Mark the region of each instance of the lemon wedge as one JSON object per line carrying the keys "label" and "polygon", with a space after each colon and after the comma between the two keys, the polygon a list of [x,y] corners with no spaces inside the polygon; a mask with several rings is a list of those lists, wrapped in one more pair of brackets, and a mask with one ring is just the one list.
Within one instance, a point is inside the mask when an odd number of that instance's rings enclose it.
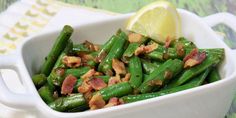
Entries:
{"label": "lemon wedge", "polygon": [[168,38],[172,40],[176,40],[175,39],[180,37],[181,35],[181,26],[180,17],[177,11],[175,6],[171,3],[167,1],[158,1],[150,4],[146,6],[141,9],[133,16],[128,20],[128,23],[126,29],[133,32],[142,34],[143,35],[151,38],[161,43],[165,43],[166,39]]}

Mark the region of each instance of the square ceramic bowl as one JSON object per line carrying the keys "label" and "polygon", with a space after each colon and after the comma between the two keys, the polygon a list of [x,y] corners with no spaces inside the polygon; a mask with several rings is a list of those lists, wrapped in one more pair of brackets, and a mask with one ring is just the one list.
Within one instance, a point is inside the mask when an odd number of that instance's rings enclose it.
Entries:
{"label": "square ceramic bowl", "polygon": [[[236,86],[236,72],[235,51],[228,48],[225,44],[210,27],[220,23],[223,23],[229,26],[235,30],[236,26],[235,22],[236,18],[232,15],[225,13],[216,14],[205,18],[201,18],[194,14],[184,10],[178,9],[180,15],[182,20],[182,28],[183,36],[196,43],[197,46],[201,48],[225,48],[225,58],[219,68],[220,73],[222,80],[213,83],[187,90],[159,97],[114,107],[91,111],[75,113],[64,113],[55,111],[49,108],[40,97],[31,79],[31,77],[40,67],[44,58],[48,53],[61,29],[51,32],[43,33],[34,37],[27,39],[20,48],[15,55],[0,56],[0,68],[14,69],[19,75],[23,84],[27,88],[27,92],[22,94],[17,94],[9,90],[1,77],[0,80],[0,102],[10,107],[36,111],[39,117],[75,118],[73,117],[82,118],[128,118],[132,117],[139,118],[145,118],[143,117],[153,118],[223,118],[227,112],[232,101]],[[118,28],[124,28],[125,23],[131,14],[123,15],[102,21],[80,26],[73,26],[75,30],[73,34],[72,38],[75,43],[80,43],[86,40],[100,44],[104,43],[111,35],[115,33]]]}

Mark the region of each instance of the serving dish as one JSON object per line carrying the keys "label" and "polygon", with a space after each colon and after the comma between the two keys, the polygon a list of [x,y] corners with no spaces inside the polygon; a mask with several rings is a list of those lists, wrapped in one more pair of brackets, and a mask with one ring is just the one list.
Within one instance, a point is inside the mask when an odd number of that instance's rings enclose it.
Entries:
{"label": "serving dish", "polygon": [[[182,9],[178,9],[182,22],[182,28],[183,36],[194,42],[199,48],[214,48],[218,47],[225,48],[225,58],[219,68],[222,80],[209,84],[195,88],[163,96],[142,101],[99,110],[89,111],[78,113],[62,113],[53,110],[46,105],[39,95],[31,79],[31,76],[38,71],[43,59],[48,53],[53,43],[60,31],[60,29],[50,32],[45,32],[33,37],[26,39],[14,55],[6,55],[0,57],[0,69],[12,69],[16,71],[21,79],[22,83],[27,89],[26,93],[17,94],[9,90],[0,75],[0,102],[10,107],[29,110],[36,111],[39,117],[75,118],[73,117],[86,118],[90,118],[94,117],[99,118],[116,118],[120,117],[127,118],[131,117],[141,118],[145,117],[154,118],[154,117],[167,118],[175,117],[180,118],[222,118],[227,112],[229,108],[235,92],[236,84],[236,63],[234,60],[236,51],[229,49],[226,45],[215,33],[210,27],[220,23],[224,23],[236,31],[236,19],[234,16],[227,13],[222,13],[202,18],[194,14]],[[103,21],[91,23],[73,27],[75,30],[72,37],[74,43],[80,43],[86,40],[99,44],[103,43],[119,28],[124,28],[126,20],[133,14],[127,14],[107,19]]]}

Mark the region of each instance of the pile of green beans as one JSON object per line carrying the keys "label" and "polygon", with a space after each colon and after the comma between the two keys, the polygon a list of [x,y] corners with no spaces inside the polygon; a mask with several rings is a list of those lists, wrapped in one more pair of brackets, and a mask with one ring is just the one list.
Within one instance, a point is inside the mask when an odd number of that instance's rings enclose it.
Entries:
{"label": "pile of green beans", "polygon": [[[78,88],[82,86],[84,80],[83,76],[93,68],[99,75],[93,75],[89,78],[100,78],[105,84],[109,85],[100,90],[93,90],[91,96],[97,94],[101,95],[103,100],[107,103],[111,98],[116,97],[124,104],[161,96],[196,87],[220,80],[220,76],[217,68],[219,64],[223,59],[224,55],[224,48],[198,49],[199,52],[206,52],[206,58],[199,64],[188,68],[184,68],[184,59],[192,50],[197,48],[194,43],[182,37],[172,42],[169,47],[165,47],[164,44],[160,44],[149,38],[143,36],[139,42],[130,42],[128,35],[132,32],[126,33],[119,29],[105,44],[97,45],[99,49],[95,50],[86,46],[85,43],[79,44],[73,44],[70,38],[73,32],[73,28],[71,26],[65,25],[55,42],[49,53],[46,57],[39,72],[32,77],[33,82],[39,93],[39,94],[48,106],[55,110],[63,112],[81,112],[89,109],[89,99],[86,98],[85,94],[79,92]],[[117,76],[117,74],[113,67],[113,59],[117,59],[124,64],[126,72],[130,74],[128,81],[121,81],[110,86],[109,83],[112,77]],[[76,67],[69,67],[63,62],[64,56],[69,56],[80,57],[85,54],[91,58],[84,65]],[[61,94],[62,85],[66,77],[70,76],[71,74],[76,78],[76,82],[73,86],[73,91],[69,94]],[[135,52],[139,47],[148,45],[156,43],[158,46],[150,52],[140,54],[136,56]],[[120,79],[126,75],[119,74]]]}

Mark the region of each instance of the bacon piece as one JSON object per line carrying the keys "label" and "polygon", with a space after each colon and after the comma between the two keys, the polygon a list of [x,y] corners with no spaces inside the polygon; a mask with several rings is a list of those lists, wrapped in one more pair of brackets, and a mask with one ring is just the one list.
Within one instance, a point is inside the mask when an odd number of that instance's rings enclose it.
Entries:
{"label": "bacon piece", "polygon": [[84,80],[93,76],[96,72],[94,69],[91,69],[83,75],[80,77]]}
{"label": "bacon piece", "polygon": [[113,85],[121,82],[120,76],[118,75],[115,76],[110,78],[108,84],[108,86],[112,86]]}
{"label": "bacon piece", "polygon": [[90,86],[91,85],[94,90],[100,90],[108,86],[107,85],[101,78],[94,78],[90,80],[89,81]]}
{"label": "bacon piece", "polygon": [[94,58],[91,54],[87,54],[87,53],[82,52],[77,55],[80,57],[81,57],[82,62],[86,62],[90,60],[93,60]]}
{"label": "bacon piece", "polygon": [[131,74],[129,73],[127,73],[124,78],[121,79],[122,82],[128,82],[130,80]]}
{"label": "bacon piece", "polygon": [[63,68],[57,68],[55,69],[56,75],[61,76],[63,76],[65,72],[65,69]]}
{"label": "bacon piece", "polygon": [[115,70],[116,74],[126,74],[126,71],[124,63],[120,61],[117,59],[112,59],[112,68]]}
{"label": "bacon piece", "polygon": [[83,95],[86,101],[90,101],[93,95],[93,91],[89,91],[83,94]]}
{"label": "bacon piece", "polygon": [[134,53],[135,55],[136,56],[137,56],[144,53],[145,49],[143,48],[146,46],[142,45],[140,46],[136,49]]}
{"label": "bacon piece", "polygon": [[184,57],[183,61],[185,62],[189,59],[195,56],[196,54],[197,56],[198,50],[197,48],[194,48],[189,54]]}
{"label": "bacon piece", "polygon": [[81,93],[85,93],[89,92],[93,89],[91,85],[87,83],[89,82],[86,80],[84,81],[83,81],[82,85],[78,87],[78,92]]}
{"label": "bacon piece", "polygon": [[187,68],[192,67],[201,63],[203,62],[201,61],[204,61],[206,57],[206,52],[199,52],[197,48],[193,49],[190,53],[190,54],[187,55],[184,59],[185,65],[184,63],[184,68]]}
{"label": "bacon piece", "polygon": [[140,43],[142,41],[142,37],[144,37],[140,34],[135,33],[131,33],[128,35],[128,39],[130,43]]}
{"label": "bacon piece", "polygon": [[178,43],[176,47],[176,51],[178,56],[183,57],[185,54],[185,52],[183,44],[179,43]]}
{"label": "bacon piece", "polygon": [[115,106],[120,105],[121,104],[118,98],[116,97],[112,97],[111,99],[110,97],[108,104],[105,105],[104,108]]}
{"label": "bacon piece", "polygon": [[150,53],[151,52],[157,48],[158,48],[158,44],[157,43],[153,43],[153,44],[148,45],[144,47],[145,54],[146,53]]}
{"label": "bacon piece", "polygon": [[64,56],[62,60],[63,64],[64,64],[68,67],[79,67],[81,64],[81,58],[80,57],[72,56]]}
{"label": "bacon piece", "polygon": [[151,86],[160,86],[164,83],[160,80],[151,80],[148,84]]}
{"label": "bacon piece", "polygon": [[106,103],[105,102],[103,99],[101,94],[99,93],[98,93],[94,95],[89,102],[89,106],[91,110],[99,109],[104,107]]}
{"label": "bacon piece", "polygon": [[95,59],[96,62],[102,62],[102,61],[107,55],[108,54],[104,51],[98,55]]}
{"label": "bacon piece", "polygon": [[170,44],[171,44],[171,40],[169,36],[168,36],[165,42],[165,48],[169,48]]}
{"label": "bacon piece", "polygon": [[157,43],[153,43],[151,44],[146,46],[142,45],[136,49],[134,54],[137,56],[141,54],[149,53],[153,51],[158,48],[158,44]]}
{"label": "bacon piece", "polygon": [[93,51],[97,51],[95,49],[95,45],[92,43],[86,40],[83,44],[90,50]]}
{"label": "bacon piece", "polygon": [[73,90],[73,88],[77,80],[77,78],[72,75],[68,75],[65,79],[62,84],[61,90],[61,94],[66,95],[67,94],[71,94]]}
{"label": "bacon piece", "polygon": [[173,76],[173,72],[169,70],[166,70],[164,74],[164,79],[171,79]]}

